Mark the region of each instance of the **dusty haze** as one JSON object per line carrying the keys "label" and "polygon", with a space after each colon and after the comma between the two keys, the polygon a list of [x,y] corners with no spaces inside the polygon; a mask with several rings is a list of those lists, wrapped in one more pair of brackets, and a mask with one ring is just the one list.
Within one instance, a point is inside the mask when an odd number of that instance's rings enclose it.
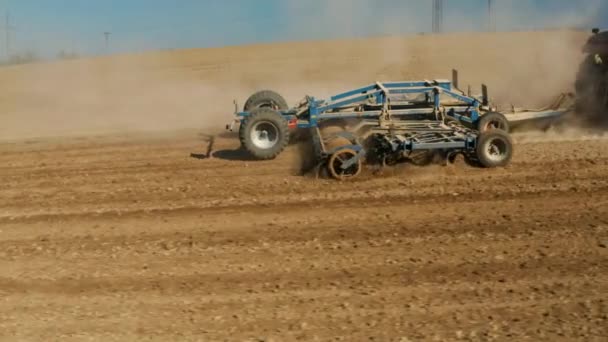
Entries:
{"label": "dusty haze", "polygon": [[102,132],[125,132],[145,130],[163,130],[183,128],[220,129],[232,116],[234,98],[242,104],[250,93],[261,88],[273,88],[285,95],[291,103],[306,95],[324,96],[378,80],[387,81],[394,80],[450,78],[452,67],[460,70],[463,87],[470,83],[477,92],[482,81],[489,85],[491,94],[497,102],[537,107],[561,92],[571,90],[578,65],[582,57],[581,46],[589,34],[574,31],[475,34],[415,35],[402,38],[384,38],[273,44],[207,49],[184,50],[0,68],[0,81],[4,85],[0,103],[3,120],[0,133],[2,139]]}

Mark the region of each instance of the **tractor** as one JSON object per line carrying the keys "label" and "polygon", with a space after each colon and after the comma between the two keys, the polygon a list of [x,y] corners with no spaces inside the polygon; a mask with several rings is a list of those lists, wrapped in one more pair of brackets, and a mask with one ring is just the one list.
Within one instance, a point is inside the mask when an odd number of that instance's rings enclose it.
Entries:
{"label": "tractor", "polygon": [[580,65],[575,86],[577,99],[576,108],[576,112],[589,124],[595,126],[608,124],[608,31],[601,32],[599,29],[593,29],[593,34],[588,40],[583,48],[583,52],[586,56]]}

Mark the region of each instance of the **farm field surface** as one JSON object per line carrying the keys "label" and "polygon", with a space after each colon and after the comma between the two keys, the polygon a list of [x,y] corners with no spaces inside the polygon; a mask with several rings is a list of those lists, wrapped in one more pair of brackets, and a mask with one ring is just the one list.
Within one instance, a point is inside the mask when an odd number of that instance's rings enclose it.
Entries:
{"label": "farm field surface", "polygon": [[[302,150],[295,144],[273,161],[252,161],[240,150],[237,136],[222,132],[234,109],[232,98],[243,99],[257,88],[275,88],[294,102],[306,94],[323,95],[380,80],[448,78],[453,67],[461,70],[461,83],[487,83],[497,99],[536,107],[572,84],[586,34],[570,32],[525,32],[497,34],[470,34],[470,45],[462,46],[463,35],[422,36],[354,41],[293,43],[157,53],[5,68],[0,69],[0,80],[14,84],[1,95],[0,160],[0,340],[77,340],[234,341],[343,340],[347,341],[552,340],[606,341],[608,328],[608,134],[572,128],[562,132],[516,132],[514,161],[505,169],[477,169],[461,161],[447,166],[404,166],[344,183],[300,175]],[[391,51],[381,65],[369,64],[382,46]],[[310,47],[326,53],[309,56]],[[211,136],[214,140],[211,153],[207,153]],[[500,48],[482,49],[489,44]]]}

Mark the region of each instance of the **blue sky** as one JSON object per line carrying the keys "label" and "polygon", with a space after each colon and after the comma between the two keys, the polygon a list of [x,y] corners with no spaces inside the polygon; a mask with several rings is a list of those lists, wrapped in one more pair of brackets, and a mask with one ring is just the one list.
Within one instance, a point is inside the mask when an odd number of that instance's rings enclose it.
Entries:
{"label": "blue sky", "polygon": [[[290,40],[343,38],[380,35],[394,35],[429,31],[431,27],[431,0],[0,0],[0,12],[10,11],[13,25],[17,26],[12,38],[14,51],[31,50],[41,55],[53,55],[63,49],[85,54],[105,53],[103,31],[111,31],[110,52],[133,52],[162,49],[219,46]],[[608,26],[608,0],[494,0],[496,4],[498,30],[527,29],[562,26]],[[476,31],[484,28],[487,0],[445,0],[445,31]],[[0,41],[0,55],[4,56],[4,37]]]}

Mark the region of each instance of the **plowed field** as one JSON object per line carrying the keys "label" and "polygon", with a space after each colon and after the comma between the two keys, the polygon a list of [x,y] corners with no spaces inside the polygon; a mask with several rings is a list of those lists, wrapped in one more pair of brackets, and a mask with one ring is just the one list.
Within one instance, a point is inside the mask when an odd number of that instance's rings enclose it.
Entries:
{"label": "plowed field", "polygon": [[458,163],[449,166],[407,167],[346,184],[297,175],[298,149],[294,146],[274,162],[254,162],[235,149],[236,139],[218,138],[213,158],[201,159],[207,143],[193,131],[174,135],[128,138],[118,136],[82,139],[59,139],[2,145],[0,176],[3,180],[0,199],[0,267],[0,332],[5,337],[48,341],[60,337],[131,340],[150,335],[155,340],[206,340],[291,339],[399,340],[471,338],[601,340],[607,336],[608,204],[608,139],[580,141],[540,141],[518,136],[516,158],[507,169],[485,170]]}
{"label": "plowed field", "polygon": [[[576,51],[556,34],[522,33],[469,38],[476,50],[455,37],[418,37],[403,41],[398,58],[375,70],[376,48],[394,46],[395,40],[381,40],[364,45],[350,42],[237,48],[18,67],[0,69],[0,79],[12,82],[0,99],[3,121],[0,148],[0,338],[9,341],[95,340],[100,341],[281,341],[304,340],[449,341],[453,340],[608,341],[608,137],[574,131],[567,134],[517,133],[514,160],[506,169],[476,169],[461,161],[445,166],[416,167],[407,165],[345,183],[299,175],[301,149],[293,145],[275,161],[255,162],[239,151],[236,137],[217,133],[232,111],[230,99],[270,84],[289,91],[290,101],[324,83],[323,92],[338,91],[382,79],[410,79],[449,75],[450,67],[458,67],[475,84],[487,78],[500,97],[539,100],[573,79],[577,64],[568,59],[569,69],[561,68],[567,51]],[[97,129],[127,131],[134,127],[156,129],[156,133],[99,133]],[[311,45],[327,53],[307,58]],[[211,154],[207,132],[216,136]],[[293,69],[300,79],[291,83]],[[549,46],[559,53],[544,54]],[[242,81],[243,88],[230,88]],[[517,46],[521,53],[509,54]]]}

